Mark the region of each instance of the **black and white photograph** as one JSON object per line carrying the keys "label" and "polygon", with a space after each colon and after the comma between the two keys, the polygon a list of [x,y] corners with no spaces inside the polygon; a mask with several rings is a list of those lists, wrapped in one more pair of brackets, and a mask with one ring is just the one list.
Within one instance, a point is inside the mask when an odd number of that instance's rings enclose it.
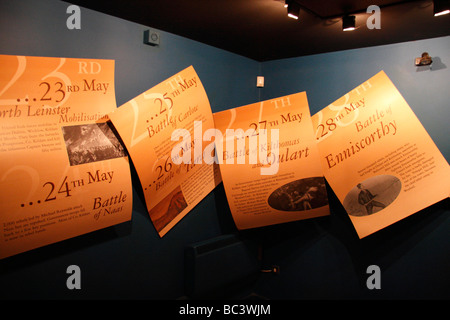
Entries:
{"label": "black and white photograph", "polygon": [[379,176],[372,177],[358,184],[353,188],[350,191],[344,199],[343,205],[349,215],[356,216],[366,216],[371,215],[384,209],[392,203],[396,199],[400,192],[402,186],[401,182],[397,177],[390,175],[377,175]]}
{"label": "black and white photograph", "polygon": [[106,123],[98,123],[69,126],[62,127],[63,135],[70,163],[71,166],[117,158],[126,156],[126,151],[114,133],[109,123],[105,122]]}
{"label": "black and white photograph", "polygon": [[290,182],[280,187],[272,192],[268,199],[268,203],[272,208],[283,211],[302,211],[309,210],[328,205],[328,201],[324,178],[322,177],[311,177]]}

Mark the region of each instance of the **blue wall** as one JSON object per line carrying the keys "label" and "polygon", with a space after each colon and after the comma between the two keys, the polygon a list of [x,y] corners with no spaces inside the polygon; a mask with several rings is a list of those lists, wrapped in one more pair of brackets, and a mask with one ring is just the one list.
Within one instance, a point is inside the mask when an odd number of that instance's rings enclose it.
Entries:
{"label": "blue wall", "polygon": [[210,100],[213,111],[254,102],[259,93],[255,85],[260,66],[257,62],[249,59],[165,32],[160,32],[161,46],[155,47],[143,44],[143,32],[150,28],[87,9],[81,7],[81,30],[69,30],[66,26],[66,21],[70,15],[65,13],[69,3],[56,0],[27,0],[9,1],[1,0],[0,5],[0,50],[1,54],[108,59],[115,59],[115,84],[118,107],[141,93],[187,67],[193,65],[203,84]]}
{"label": "blue wall", "polygon": [[[408,103],[448,161],[450,157],[450,131],[448,126],[450,99],[450,36],[445,37],[381,46],[336,52],[267,62],[262,64],[262,71],[265,77],[265,86],[262,97],[264,100],[283,95],[303,91],[307,92],[311,114],[314,114],[344,95],[383,69]],[[424,52],[428,52],[433,59],[432,67],[416,67],[413,60]]]}
{"label": "blue wall", "polygon": [[[139,183],[134,173],[134,203],[131,223],[122,226],[100,231],[14,257],[0,262],[0,298],[106,298],[175,298],[183,295],[184,245],[217,236],[225,232],[223,227],[232,224],[227,214],[223,217],[217,214],[214,191],[161,240],[156,233],[140,195]],[[148,27],[81,8],[81,30],[69,30],[66,26],[68,3],[55,0],[30,0],[8,1],[0,0],[0,54],[60,57],[115,59],[115,87],[117,107],[192,64],[206,90],[213,112],[253,102],[258,99],[259,92],[255,85],[261,65],[255,61],[165,32],[160,32],[161,42],[159,48],[143,44],[143,33]],[[67,278],[66,269],[71,264],[79,265],[82,271],[83,290],[71,293],[64,284]]]}
{"label": "blue wall", "polygon": [[[274,227],[258,234],[264,244],[265,264],[278,264],[282,272],[276,277],[268,277],[260,282],[259,293],[275,298],[334,299],[357,298],[398,299],[435,299],[450,298],[450,277],[447,270],[450,266],[450,212],[448,199],[397,223],[365,239],[356,240],[348,218],[333,192],[328,189],[333,214],[329,217]],[[440,38],[322,54],[267,62],[262,64],[262,71],[265,78],[265,86],[262,96],[263,100],[306,90],[312,115],[327,106],[383,69],[409,104],[446,159],[450,159],[450,132],[448,123],[450,116],[450,36]],[[372,264],[380,266],[382,274],[382,289],[371,291],[366,288],[367,273],[365,269]],[[414,66],[414,59],[424,52],[428,52],[433,58],[432,68]]]}
{"label": "blue wall", "polygon": [[[160,31],[161,41],[159,48],[142,44],[143,31],[148,27],[81,8],[81,30],[67,30],[66,25],[68,3],[54,0],[28,0],[10,1],[0,0],[0,54],[115,59],[115,87],[118,106],[190,65],[194,66],[206,90],[213,112],[301,91],[307,91],[312,114],[326,106],[378,72],[384,70],[407,100],[446,158],[450,157],[448,123],[450,93],[449,89],[450,37],[302,57],[261,63],[187,39]],[[358,240],[348,218],[330,189],[332,216],[251,230],[238,234],[244,238],[255,241],[262,246],[262,262],[263,266],[280,265],[280,275],[262,274],[254,289],[256,293],[269,298],[305,299],[316,298],[449,298],[450,243],[449,238],[450,223],[448,201],[437,204],[364,240]],[[184,268],[183,252],[185,245],[228,233],[236,233],[221,184],[162,239],[156,234],[141,198],[137,178],[134,172],[134,200],[132,221],[127,223],[25,253],[0,261],[0,299],[78,299],[170,299],[183,297]],[[382,271],[382,290],[370,292],[365,285],[367,266],[378,264]],[[66,288],[66,267],[72,264],[80,266],[82,273],[82,290],[71,291]],[[426,50],[435,60],[432,70],[415,68],[413,61]],[[256,89],[256,75],[265,75],[265,88]]]}

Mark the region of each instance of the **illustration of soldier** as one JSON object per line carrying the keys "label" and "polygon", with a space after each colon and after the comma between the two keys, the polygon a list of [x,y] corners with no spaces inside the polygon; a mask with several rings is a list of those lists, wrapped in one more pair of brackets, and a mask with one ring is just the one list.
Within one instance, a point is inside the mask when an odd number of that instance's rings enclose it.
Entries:
{"label": "illustration of soldier", "polygon": [[373,213],[373,207],[381,207],[383,210],[386,206],[386,205],[378,201],[374,200],[374,198],[378,195],[373,195],[369,190],[364,188],[364,187],[360,182],[356,187],[360,190],[358,196],[358,203],[363,206],[364,206],[366,210],[369,215]]}

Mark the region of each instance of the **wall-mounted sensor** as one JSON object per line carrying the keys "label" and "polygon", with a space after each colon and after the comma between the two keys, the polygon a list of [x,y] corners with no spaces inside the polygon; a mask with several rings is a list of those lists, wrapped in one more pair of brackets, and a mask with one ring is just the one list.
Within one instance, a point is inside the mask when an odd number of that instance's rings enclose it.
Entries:
{"label": "wall-mounted sensor", "polygon": [[156,46],[160,44],[160,37],[159,33],[153,30],[148,30],[144,31],[144,43],[147,44],[154,46]]}
{"label": "wall-mounted sensor", "polygon": [[264,77],[262,76],[257,76],[257,87],[264,87]]}
{"label": "wall-mounted sensor", "polygon": [[427,52],[423,52],[421,57],[415,59],[415,65],[418,66],[422,66],[431,65],[432,61],[432,59]]}

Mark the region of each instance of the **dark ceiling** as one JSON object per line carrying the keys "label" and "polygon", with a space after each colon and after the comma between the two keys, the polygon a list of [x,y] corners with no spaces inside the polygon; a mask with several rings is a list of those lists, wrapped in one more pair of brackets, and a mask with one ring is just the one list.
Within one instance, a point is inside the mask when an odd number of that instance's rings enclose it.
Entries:
{"label": "dark ceiling", "polygon": [[[71,3],[163,31],[178,35],[260,61],[265,61],[342,50],[367,47],[450,35],[450,15],[433,17],[433,1],[351,0],[297,1],[302,7],[299,20],[288,19],[283,0],[105,0],[95,1],[79,0],[65,0]],[[374,4],[380,8],[380,29],[368,29],[366,22],[373,14],[366,12],[368,6]],[[342,32],[342,16],[347,13],[356,15],[356,31]]]}

